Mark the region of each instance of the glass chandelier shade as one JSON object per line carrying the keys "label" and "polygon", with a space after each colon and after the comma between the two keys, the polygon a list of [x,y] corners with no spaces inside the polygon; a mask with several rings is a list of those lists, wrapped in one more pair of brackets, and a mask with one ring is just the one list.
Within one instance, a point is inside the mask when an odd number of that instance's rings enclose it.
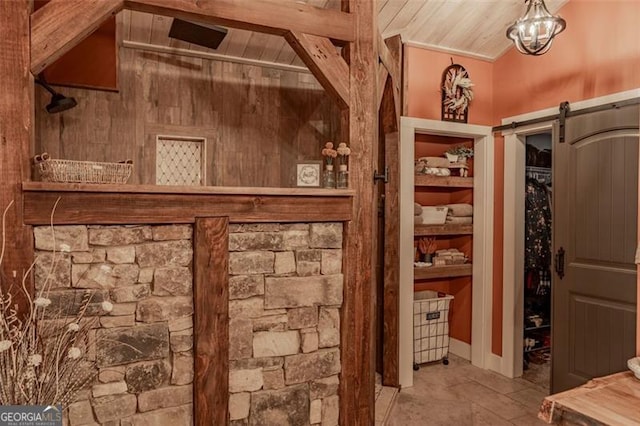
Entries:
{"label": "glass chandelier shade", "polygon": [[548,10],[543,0],[524,0],[529,3],[525,15],[508,28],[506,33],[507,37],[513,41],[516,47],[521,53],[531,55],[541,55],[547,52],[551,47],[554,37],[566,28],[566,21],[558,16],[552,16]]}

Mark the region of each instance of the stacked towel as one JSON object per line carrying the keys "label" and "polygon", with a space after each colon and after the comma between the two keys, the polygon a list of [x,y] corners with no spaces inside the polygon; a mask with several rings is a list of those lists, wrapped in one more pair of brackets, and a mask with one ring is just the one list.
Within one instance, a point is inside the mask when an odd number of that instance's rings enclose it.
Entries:
{"label": "stacked towel", "polygon": [[422,224],[423,222],[422,214],[423,210],[421,205],[417,203],[414,203],[414,224]]}
{"label": "stacked towel", "polygon": [[473,207],[471,204],[463,203],[459,203],[457,204],[447,204],[448,210],[446,221],[446,223],[453,224],[473,224]]}
{"label": "stacked towel", "polygon": [[464,253],[454,248],[449,248],[451,249],[437,250],[433,262],[435,266],[450,265],[462,264],[466,263],[467,259]]}

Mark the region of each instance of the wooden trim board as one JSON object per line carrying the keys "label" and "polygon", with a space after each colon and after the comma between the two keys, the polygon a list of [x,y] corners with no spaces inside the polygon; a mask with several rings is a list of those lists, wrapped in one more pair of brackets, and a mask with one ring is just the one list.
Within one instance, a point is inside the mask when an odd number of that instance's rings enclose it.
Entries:
{"label": "wooden trim board", "polygon": [[[347,221],[352,217],[352,197],[343,195],[332,196],[326,193],[322,196],[309,195],[309,191],[287,195],[270,195],[266,193],[254,195],[231,193],[176,193],[172,192],[140,193],[123,185],[118,188],[100,192],[64,190],[47,190],[27,189],[24,193],[24,222],[30,225],[45,225],[50,223],[51,208],[60,197],[53,224],[128,224],[193,223],[197,217],[216,215],[229,216],[230,221],[238,223],[257,222],[314,222]],[[38,188],[34,185],[25,185],[26,188]]]}
{"label": "wooden trim board", "polygon": [[229,313],[228,264],[229,257],[228,246],[228,217],[217,218],[196,218],[194,230],[194,359],[194,425],[201,426],[216,424],[228,424],[229,378]]}

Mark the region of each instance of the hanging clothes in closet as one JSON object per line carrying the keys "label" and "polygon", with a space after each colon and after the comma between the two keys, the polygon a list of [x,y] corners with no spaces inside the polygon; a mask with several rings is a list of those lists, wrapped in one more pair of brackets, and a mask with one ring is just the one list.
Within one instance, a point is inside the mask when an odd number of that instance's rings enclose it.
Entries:
{"label": "hanging clothes in closet", "polygon": [[551,209],[549,192],[546,185],[532,178],[528,178],[526,182],[526,194],[525,205],[527,213],[525,217],[525,268],[529,270],[534,269],[548,269],[551,265]]}

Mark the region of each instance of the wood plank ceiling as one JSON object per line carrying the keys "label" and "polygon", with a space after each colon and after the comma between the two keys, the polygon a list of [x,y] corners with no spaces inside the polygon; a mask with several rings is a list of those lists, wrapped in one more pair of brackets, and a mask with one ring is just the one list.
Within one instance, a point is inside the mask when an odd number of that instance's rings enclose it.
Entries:
{"label": "wood plank ceiling", "polygon": [[[379,29],[384,38],[400,34],[404,43],[411,45],[476,57],[492,61],[502,55],[511,45],[505,34],[506,28],[525,12],[524,0],[378,0],[378,17]],[[215,50],[167,37],[173,18],[163,16],[125,10],[118,15],[123,45],[162,50],[177,49],[197,55],[219,55],[267,62],[302,70],[305,66],[283,37],[230,28],[227,36]],[[341,0],[278,0],[296,3],[303,2],[317,7],[339,9]],[[567,0],[546,0],[550,13],[555,13]]]}

